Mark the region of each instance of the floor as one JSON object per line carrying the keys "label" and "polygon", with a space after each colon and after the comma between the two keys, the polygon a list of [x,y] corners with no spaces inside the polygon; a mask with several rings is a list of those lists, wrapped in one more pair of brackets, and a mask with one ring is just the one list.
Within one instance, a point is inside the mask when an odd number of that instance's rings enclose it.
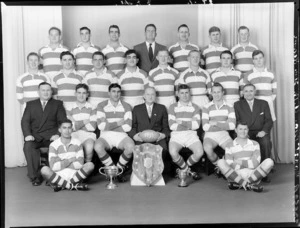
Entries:
{"label": "floor", "polygon": [[37,187],[33,187],[26,176],[26,167],[18,168],[5,168],[5,227],[36,226],[63,226],[86,225],[168,224],[223,223],[281,223],[294,222],[294,165],[278,164],[274,167],[276,171],[270,175],[272,182],[264,185],[265,192],[261,193],[239,190],[232,191],[227,188],[227,182],[223,179],[218,179],[213,175],[207,176],[202,172],[202,179],[196,182],[188,178],[189,185],[186,189],[177,187],[180,180],[166,177],[166,186],[142,187],[131,187],[129,183],[118,183],[118,189],[108,191],[105,187],[107,183],[105,177],[99,174],[91,177],[89,184],[90,189],[88,192],[64,190],[56,193],[44,184]]}

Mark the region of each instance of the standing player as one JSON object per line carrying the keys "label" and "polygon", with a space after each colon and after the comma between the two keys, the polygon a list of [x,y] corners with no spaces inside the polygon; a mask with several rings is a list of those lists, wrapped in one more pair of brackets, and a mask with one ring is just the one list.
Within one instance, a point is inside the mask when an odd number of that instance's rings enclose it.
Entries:
{"label": "standing player", "polygon": [[204,59],[205,65],[205,70],[210,74],[215,70],[220,67],[221,67],[220,54],[224,51],[229,49],[227,48],[222,46],[221,39],[221,32],[219,27],[214,26],[209,29],[209,32],[210,44],[203,49],[202,54],[202,59]]}
{"label": "standing player", "polygon": [[72,121],[73,129],[72,138],[79,139],[82,145],[84,150],[84,154],[85,162],[92,162],[94,143],[96,139],[96,136],[94,132],[96,129],[97,124],[96,107],[87,102],[88,95],[89,93],[87,84],[78,84],[75,89],[76,93],[76,100],[70,110],[67,111],[67,118]]}
{"label": "standing player", "polygon": [[80,35],[81,41],[77,46],[72,52],[76,60],[76,70],[82,77],[86,76],[84,75],[93,68],[92,59],[93,52],[100,51],[100,48],[92,43],[90,39],[91,37],[91,30],[87,27],[83,27],[81,28],[80,29]]}
{"label": "standing player", "polygon": [[168,110],[170,105],[176,102],[175,93],[175,81],[179,78],[179,74],[177,70],[173,68],[171,68],[168,64],[169,54],[167,49],[158,51],[157,55],[156,57],[159,63],[158,67],[157,67],[149,72],[149,86],[154,87],[157,93],[157,95],[156,99],[157,103],[162,104],[163,104]]}
{"label": "standing player", "polygon": [[110,70],[114,72],[116,74],[122,70],[123,70],[126,64],[124,54],[129,49],[119,42],[120,32],[120,28],[116,25],[111,25],[109,28],[109,34],[110,40],[106,47],[102,50],[103,54],[105,55],[106,61],[106,67]]}
{"label": "standing player", "polygon": [[198,46],[189,42],[189,37],[190,35],[188,26],[185,24],[183,24],[178,27],[178,38],[179,38],[178,42],[170,47],[169,48],[170,55],[172,56],[173,60],[173,67],[180,72],[182,72],[186,70],[189,66],[189,62],[187,58],[189,53],[191,50],[195,50],[199,51],[199,50]]}
{"label": "standing player", "polygon": [[240,26],[238,29],[238,33],[239,43],[231,49],[231,53],[233,54],[234,60],[235,69],[240,71],[244,73],[251,70],[253,67],[252,55],[253,51],[258,49],[257,46],[253,45],[249,40],[250,36],[249,28],[245,26]]}
{"label": "standing player", "polygon": [[28,101],[34,100],[39,98],[38,89],[39,84],[42,82],[46,82],[50,83],[50,78],[49,80],[48,76],[43,73],[39,72],[38,68],[39,62],[39,57],[37,53],[33,52],[32,52],[27,55],[27,61],[28,71],[17,78],[16,83],[16,88],[17,98],[20,103],[22,106],[22,113],[25,108]]}
{"label": "standing player", "polygon": [[237,70],[236,71],[232,65],[232,53],[228,50],[224,51],[220,54],[221,63],[221,67],[217,68],[211,75],[212,82],[214,83],[218,82],[219,83],[223,86],[224,90],[224,95],[223,99],[229,104],[233,105],[234,103],[240,99],[241,88],[243,84],[243,80],[241,76],[241,72]]}
{"label": "standing player", "polygon": [[274,107],[274,101],[276,97],[277,87],[277,83],[274,74],[265,67],[265,63],[264,54],[263,52],[259,50],[255,50],[252,55],[253,59],[254,67],[253,69],[245,74],[244,81],[245,84],[252,84],[256,87],[256,91],[255,98],[264,100],[268,102],[270,108],[272,119],[275,122],[276,118]]}
{"label": "standing player", "polygon": [[[121,94],[121,86],[114,83],[109,86],[109,94],[110,98],[106,101],[100,103],[97,108],[97,121],[98,127],[101,132],[100,136],[97,140],[94,148],[101,162],[106,166],[110,166],[114,165],[112,160],[107,151],[112,149],[114,147],[121,150],[124,150],[118,161],[117,166],[124,169],[125,166],[129,161],[132,157],[133,149],[135,145],[133,141],[127,134],[132,128],[132,117],[131,108],[129,104],[125,102],[120,100]],[[118,179],[121,182],[125,182],[126,180],[125,176],[119,174]]]}
{"label": "standing player", "polygon": [[61,31],[59,28],[55,27],[51,27],[49,30],[49,39],[50,43],[47,45],[41,48],[40,49],[38,53],[42,61],[43,69],[44,73],[52,80],[55,75],[62,69],[62,67],[60,59],[60,54],[65,51],[68,51],[68,48],[62,45],[61,42]]}
{"label": "standing player", "polygon": [[106,68],[104,64],[105,64],[105,57],[103,53],[98,51],[93,53],[92,57],[93,69],[87,73],[82,82],[88,85],[90,91],[89,98],[88,98],[90,103],[94,105],[96,108],[99,103],[108,99],[109,98],[108,89],[109,85],[117,82],[117,78],[114,73]]}
{"label": "standing player", "polygon": [[144,101],[143,97],[145,88],[148,86],[148,82],[147,73],[144,71],[138,68],[137,65],[138,59],[136,51],[132,49],[126,51],[125,55],[126,61],[126,68],[117,74],[118,80],[118,84],[121,86],[122,90],[122,97],[125,102],[129,103],[132,108],[137,105],[144,103]]}
{"label": "standing player", "polygon": [[73,55],[73,54],[68,51],[66,52],[62,52],[60,56],[61,62],[63,66],[63,68],[57,75],[53,77],[52,84],[52,85],[54,92],[54,97],[55,97],[60,100],[63,101],[65,109],[68,110],[72,107],[72,104],[76,101],[75,90],[77,84],[81,83],[82,79],[82,76],[77,73],[74,69],[74,63],[75,59]]}
{"label": "standing player", "polygon": [[196,50],[194,50],[189,52],[188,56],[189,68],[185,70],[185,71],[181,73],[179,78],[176,82],[175,85],[183,84],[187,84],[190,87],[191,91],[191,101],[195,104],[202,110],[203,106],[209,102],[209,100],[207,96],[210,92],[211,88],[211,80],[209,74],[199,66],[200,58],[200,52]]}

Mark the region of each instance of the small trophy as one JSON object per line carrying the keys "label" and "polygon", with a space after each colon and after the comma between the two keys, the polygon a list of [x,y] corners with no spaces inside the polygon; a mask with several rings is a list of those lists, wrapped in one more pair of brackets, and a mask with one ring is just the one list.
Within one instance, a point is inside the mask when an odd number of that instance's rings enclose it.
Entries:
{"label": "small trophy", "polygon": [[187,172],[188,171],[179,169],[177,172],[178,174],[179,180],[180,178],[180,184],[179,182],[178,187],[187,187],[188,185],[186,182]]}
{"label": "small trophy", "polygon": [[[115,189],[117,186],[118,185],[113,182],[113,178],[123,173],[123,169],[114,165],[112,166],[101,167],[99,170],[99,173],[105,176],[110,178],[110,181],[106,186],[107,189]],[[119,169],[121,170],[119,173]],[[101,171],[104,170],[104,172]]]}

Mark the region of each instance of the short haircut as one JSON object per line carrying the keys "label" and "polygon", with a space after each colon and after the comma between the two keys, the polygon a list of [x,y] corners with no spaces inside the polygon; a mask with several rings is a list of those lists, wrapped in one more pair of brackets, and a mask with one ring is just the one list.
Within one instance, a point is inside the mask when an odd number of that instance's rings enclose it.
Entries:
{"label": "short haircut", "polygon": [[109,28],[108,32],[110,33],[110,29],[113,28],[119,29],[118,30],[119,35],[120,34],[120,30],[118,26],[116,25],[110,25]]}
{"label": "short haircut", "polygon": [[231,60],[233,58],[233,54],[230,52],[232,51],[226,50],[222,52],[221,51],[220,58],[222,58],[222,55],[225,54],[229,54],[231,56]]}
{"label": "short haircut", "polygon": [[138,58],[138,55],[136,51],[137,50],[131,49],[130,49],[126,51],[124,55],[125,59],[128,55],[133,54],[135,54]]}
{"label": "short haircut", "polygon": [[190,90],[190,87],[186,84],[180,84],[178,87],[178,92],[181,90],[186,89]]}
{"label": "short haircut", "polygon": [[60,126],[61,128],[62,124],[66,123],[70,123],[72,127],[72,121],[69,119],[66,118],[60,121],[59,122],[58,124],[60,129]]}
{"label": "short haircut", "polygon": [[158,50],[157,55],[161,52],[165,52],[169,55],[170,55],[169,51],[165,48],[163,49]]}
{"label": "short haircut", "polygon": [[255,91],[256,89],[256,88],[254,84],[249,83],[243,86],[243,90],[247,87],[253,87]]}
{"label": "short haircut", "polygon": [[38,60],[40,59],[39,55],[35,52],[30,52],[27,56],[27,61],[28,61],[30,56],[35,56],[39,59]]}
{"label": "short haircut", "polygon": [[69,51],[65,51],[61,53],[60,56],[61,61],[63,57],[63,56],[68,55],[72,56],[73,60],[75,60],[75,58],[73,54]]}
{"label": "short haircut", "polygon": [[250,31],[248,27],[244,26],[240,26],[238,29],[238,31],[239,33],[241,29],[242,30],[247,29],[249,33],[249,31]]}
{"label": "short haircut", "polygon": [[54,30],[58,31],[59,35],[61,35],[61,30],[59,28],[55,27],[51,27],[48,32],[49,35],[51,31]]}
{"label": "short haircut", "polygon": [[220,87],[223,93],[224,91],[224,87],[222,86],[223,85],[218,82],[214,82],[216,83],[213,83],[212,89],[214,87]]}
{"label": "short haircut", "polygon": [[120,85],[116,83],[112,83],[108,88],[109,93],[110,92],[112,88],[119,88],[121,91],[121,86]]}
{"label": "short haircut", "polygon": [[215,26],[211,27],[209,30],[209,34],[211,34],[213,32],[220,32],[221,34],[221,32],[220,28],[219,28]]}
{"label": "short haircut", "polygon": [[188,57],[190,57],[192,53],[199,53],[199,55],[201,55],[200,51],[196,50],[192,50],[188,53]]}
{"label": "short haircut", "polygon": [[38,89],[43,85],[49,85],[51,88],[51,84],[47,82],[42,82],[38,85]]}
{"label": "short haircut", "polygon": [[181,24],[178,28],[178,32],[180,29],[180,28],[184,27],[188,29],[189,31],[189,27],[185,24]]}
{"label": "short haircut", "polygon": [[82,27],[80,28],[80,32],[83,30],[88,30],[88,31],[90,35],[91,31],[88,27]]}
{"label": "short haircut", "polygon": [[97,51],[93,53],[92,58],[93,59],[95,55],[100,55],[104,58],[102,59],[105,59],[105,55],[100,51]]}
{"label": "short haircut", "polygon": [[81,88],[85,89],[87,93],[89,92],[89,88],[88,85],[87,85],[83,83],[80,83],[76,85],[75,91],[76,91]]}
{"label": "short haircut", "polygon": [[248,128],[248,125],[246,121],[239,121],[236,123],[236,127],[237,129],[239,125],[246,125]]}
{"label": "short haircut", "polygon": [[157,30],[156,26],[153,24],[147,24],[145,27],[145,33],[148,27],[154,27],[155,31]]}
{"label": "short haircut", "polygon": [[252,56],[253,60],[255,56],[261,54],[262,54],[264,58],[264,53],[260,50],[255,50],[254,52],[253,50]]}

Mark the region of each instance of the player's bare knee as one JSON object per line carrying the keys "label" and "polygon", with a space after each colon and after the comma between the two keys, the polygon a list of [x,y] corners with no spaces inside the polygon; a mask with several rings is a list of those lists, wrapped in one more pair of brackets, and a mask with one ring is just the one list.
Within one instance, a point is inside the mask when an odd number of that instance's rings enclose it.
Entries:
{"label": "player's bare knee", "polygon": [[92,162],[88,162],[84,164],[84,169],[87,171],[93,171],[94,169],[94,164]]}
{"label": "player's bare knee", "polygon": [[264,160],[261,164],[262,168],[265,170],[271,170],[272,169],[274,165],[274,161],[272,159],[268,158]]}

